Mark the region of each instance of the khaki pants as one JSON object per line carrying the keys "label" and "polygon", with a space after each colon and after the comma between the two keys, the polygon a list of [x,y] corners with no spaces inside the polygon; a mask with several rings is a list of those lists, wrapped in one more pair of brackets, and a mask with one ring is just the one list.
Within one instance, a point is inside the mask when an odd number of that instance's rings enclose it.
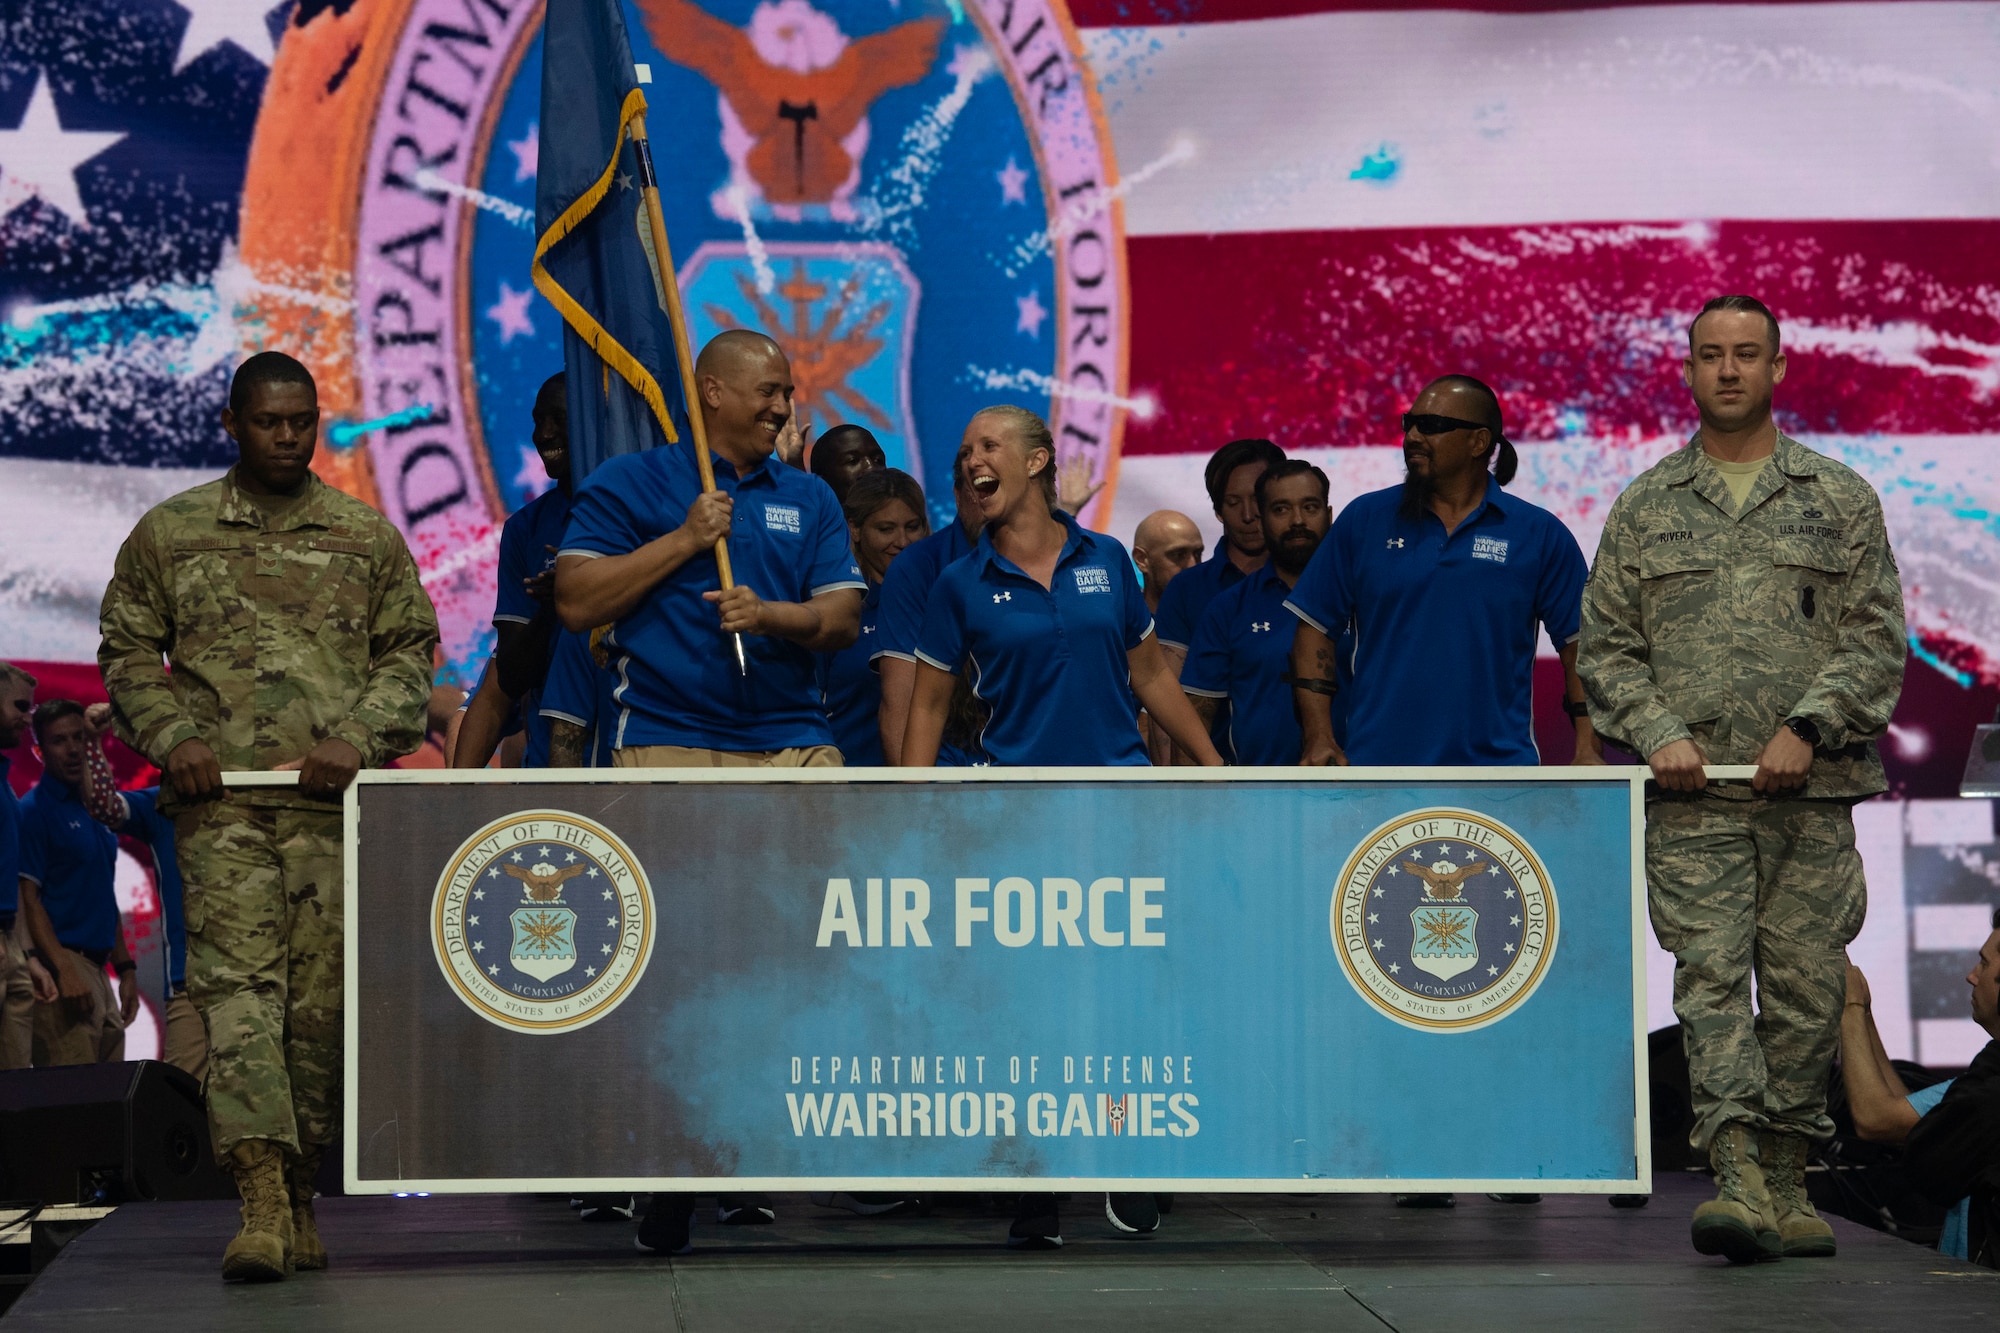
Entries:
{"label": "khaki pants", "polygon": [[32,1061],[35,1004],[29,972],[25,925],[19,923],[13,931],[0,932],[0,1070],[29,1068]]}
{"label": "khaki pants", "polygon": [[237,1142],[262,1138],[290,1150],[330,1144],[340,1128],[344,872],[340,813],[255,807],[225,798],[184,813],[175,821],[187,930],[187,994],[206,1026],[209,1064],[206,1090],[214,1151],[221,1162]]}
{"label": "khaki pants", "polygon": [[208,1045],[206,1028],[199,1012],[184,991],[174,995],[168,1002],[164,1016],[161,1059],[201,1081],[205,1077],[208,1065]]}
{"label": "khaki pants", "polygon": [[70,954],[89,981],[89,1003],[81,1014],[59,998],[55,1003],[38,1003],[34,1006],[33,1061],[36,1068],[121,1061],[124,1055],[124,1031],[118,1000],[105,969],[80,954]]}
{"label": "khaki pants", "polygon": [[613,751],[614,766],[622,768],[811,768],[844,766],[840,752],[833,746],[796,747],[775,751],[738,752],[663,745],[620,748]]}

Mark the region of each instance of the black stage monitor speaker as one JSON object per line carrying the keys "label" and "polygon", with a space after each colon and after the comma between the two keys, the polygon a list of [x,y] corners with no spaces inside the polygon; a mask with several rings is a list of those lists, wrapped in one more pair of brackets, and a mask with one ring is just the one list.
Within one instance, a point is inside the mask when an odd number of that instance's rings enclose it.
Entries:
{"label": "black stage monitor speaker", "polygon": [[0,1199],[40,1201],[43,1205],[114,1204],[127,1201],[235,1198],[232,1179],[214,1162],[200,1084],[185,1072],[155,1060],[0,1072]]}

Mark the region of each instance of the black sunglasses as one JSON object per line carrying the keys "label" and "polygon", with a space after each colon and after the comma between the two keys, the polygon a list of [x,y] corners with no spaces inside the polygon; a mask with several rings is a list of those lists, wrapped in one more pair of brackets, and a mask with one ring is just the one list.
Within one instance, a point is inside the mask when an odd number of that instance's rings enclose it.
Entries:
{"label": "black sunglasses", "polygon": [[1487,424],[1441,415],[1406,412],[1401,417],[1402,427],[1405,434],[1414,429],[1420,434],[1430,436],[1440,435],[1458,430],[1490,429]]}

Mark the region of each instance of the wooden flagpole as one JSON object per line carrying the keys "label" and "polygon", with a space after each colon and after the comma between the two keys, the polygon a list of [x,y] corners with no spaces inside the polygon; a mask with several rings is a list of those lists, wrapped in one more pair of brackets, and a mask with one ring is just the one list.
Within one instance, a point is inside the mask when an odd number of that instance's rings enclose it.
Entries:
{"label": "wooden flagpole", "polygon": [[[717,489],[694,372],[694,361],[675,267],[671,256],[644,118],[640,114],[629,125],[662,290],[670,323],[702,491],[709,494]],[[730,590],[734,585],[726,537],[715,542],[721,589]],[[747,676],[747,657],[741,632],[732,635],[739,674]]]}

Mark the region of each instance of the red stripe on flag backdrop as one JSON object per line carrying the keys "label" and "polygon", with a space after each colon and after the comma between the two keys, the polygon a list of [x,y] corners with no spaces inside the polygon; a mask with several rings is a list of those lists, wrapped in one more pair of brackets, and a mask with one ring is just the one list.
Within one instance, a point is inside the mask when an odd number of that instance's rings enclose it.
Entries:
{"label": "red stripe on flag backdrop", "polygon": [[1792,363],[1778,400],[1782,425],[1799,432],[1980,435],[1993,429],[1982,373],[2000,339],[2000,309],[1992,285],[2000,225],[1988,220],[1839,222],[1614,223],[1145,237],[1128,241],[1133,299],[1131,385],[1158,400],[1158,416],[1127,421],[1125,451],[1135,455],[1206,450],[1232,437],[1264,435],[1287,447],[1397,443],[1396,418],[1425,380],[1444,372],[1475,373],[1503,393],[1510,435],[1522,439],[1680,435],[1693,425],[1679,369],[1688,318],[1708,298],[1727,291],[1756,293],[1779,313]]}

